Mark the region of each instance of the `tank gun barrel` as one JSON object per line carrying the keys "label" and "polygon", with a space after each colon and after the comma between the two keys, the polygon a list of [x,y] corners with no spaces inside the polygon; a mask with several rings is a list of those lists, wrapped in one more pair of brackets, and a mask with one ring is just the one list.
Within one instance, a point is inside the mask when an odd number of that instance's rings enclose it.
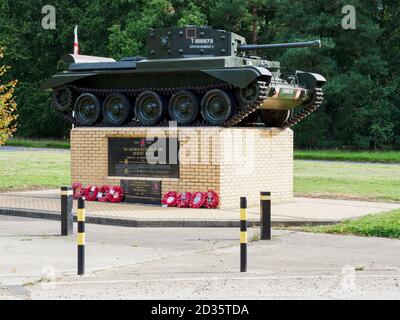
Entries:
{"label": "tank gun barrel", "polygon": [[299,42],[291,43],[284,43],[270,44],[254,45],[256,44],[248,45],[242,45],[238,46],[238,50],[242,51],[257,50],[269,49],[280,48],[284,48],[284,49],[288,48],[292,48],[313,47],[321,47],[321,42],[320,40],[316,40],[314,41]]}

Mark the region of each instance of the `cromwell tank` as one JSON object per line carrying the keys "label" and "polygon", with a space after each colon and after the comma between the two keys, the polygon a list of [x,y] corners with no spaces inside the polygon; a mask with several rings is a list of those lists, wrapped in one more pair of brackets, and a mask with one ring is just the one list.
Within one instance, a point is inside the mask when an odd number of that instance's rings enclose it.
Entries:
{"label": "cromwell tank", "polygon": [[[321,105],[323,101],[322,85],[327,81],[319,74],[301,71],[296,71],[290,74],[282,73],[279,62],[266,60],[254,55],[255,51],[273,48],[320,47],[320,41],[313,41],[281,44],[247,45],[244,38],[234,33],[210,28],[211,27],[191,27],[153,29],[149,30],[145,57],[129,57],[117,61],[113,59],[80,55],[63,55],[62,60],[67,64],[67,70],[54,76],[48,80],[44,87],[53,91],[52,96],[53,106],[65,120],[78,126],[163,126],[171,120],[182,126],[209,125],[211,126],[262,125],[269,127],[290,127],[303,119]],[[299,111],[293,111],[298,107]]]}

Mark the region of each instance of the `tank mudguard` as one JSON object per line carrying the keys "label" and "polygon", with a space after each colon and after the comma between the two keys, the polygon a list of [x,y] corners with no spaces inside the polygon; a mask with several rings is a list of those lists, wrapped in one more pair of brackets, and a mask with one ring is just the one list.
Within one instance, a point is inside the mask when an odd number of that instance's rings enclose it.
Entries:
{"label": "tank mudguard", "polygon": [[240,88],[244,88],[248,86],[252,82],[257,79],[259,79],[267,82],[268,86],[272,77],[271,73],[267,69],[260,67],[244,67],[242,68],[235,68],[213,69],[205,69],[201,71],[216,78],[232,85]]}
{"label": "tank mudguard", "polygon": [[60,86],[68,84],[78,80],[86,78],[95,75],[95,73],[61,73],[55,75],[46,81],[42,86],[43,90],[50,90]]}
{"label": "tank mudguard", "polygon": [[311,90],[315,89],[317,87],[321,87],[324,83],[325,85],[326,80],[323,76],[319,74],[306,72],[300,71],[296,71],[296,75],[300,83],[306,85],[307,88]]}

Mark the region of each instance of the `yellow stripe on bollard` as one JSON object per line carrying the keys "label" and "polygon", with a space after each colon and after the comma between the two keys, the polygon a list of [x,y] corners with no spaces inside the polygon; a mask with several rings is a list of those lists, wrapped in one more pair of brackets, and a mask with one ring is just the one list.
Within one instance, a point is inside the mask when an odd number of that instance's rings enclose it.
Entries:
{"label": "yellow stripe on bollard", "polygon": [[85,220],[85,209],[78,209],[77,212],[77,218],[78,222],[84,222]]}
{"label": "yellow stripe on bollard", "polygon": [[240,220],[244,221],[247,220],[247,209],[245,208],[241,208],[240,211]]}
{"label": "yellow stripe on bollard", "polygon": [[260,199],[263,200],[271,200],[271,196],[261,196]]}
{"label": "yellow stripe on bollard", "polygon": [[240,243],[242,244],[246,244],[248,241],[248,236],[247,232],[240,232]]}
{"label": "yellow stripe on bollard", "polygon": [[77,244],[81,246],[85,245],[85,233],[78,233],[77,236]]}
{"label": "yellow stripe on bollard", "polygon": [[71,190],[62,190],[60,193],[61,196],[69,196],[73,195],[73,191]]}

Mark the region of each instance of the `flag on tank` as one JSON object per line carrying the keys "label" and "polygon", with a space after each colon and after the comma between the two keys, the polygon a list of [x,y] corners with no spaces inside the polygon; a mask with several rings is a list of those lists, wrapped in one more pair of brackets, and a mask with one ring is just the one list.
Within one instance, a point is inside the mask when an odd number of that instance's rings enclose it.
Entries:
{"label": "flag on tank", "polygon": [[78,37],[78,25],[75,26],[74,35],[74,55],[79,55],[80,53]]}

